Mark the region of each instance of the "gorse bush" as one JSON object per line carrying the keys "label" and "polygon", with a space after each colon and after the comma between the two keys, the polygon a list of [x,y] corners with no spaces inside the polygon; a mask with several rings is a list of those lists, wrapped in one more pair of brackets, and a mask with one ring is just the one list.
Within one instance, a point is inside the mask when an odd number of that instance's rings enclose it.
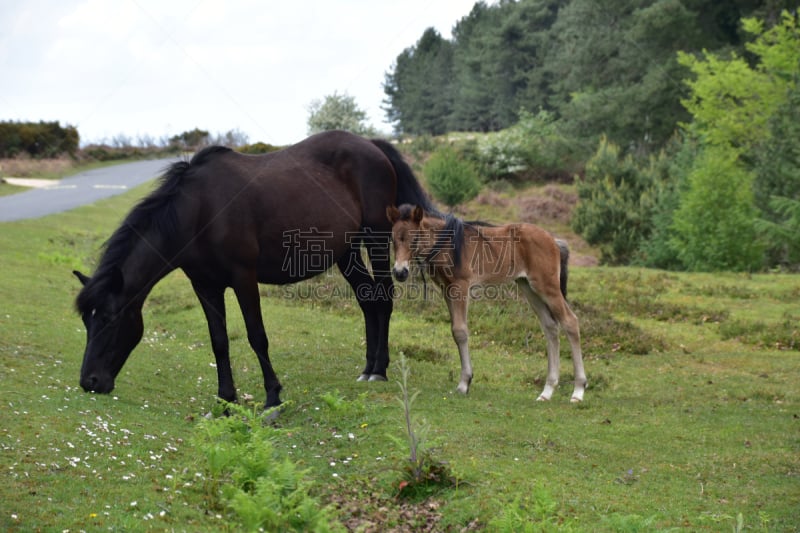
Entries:
{"label": "gorse bush", "polygon": [[65,154],[73,155],[77,152],[79,145],[79,135],[77,129],[72,126],[61,126],[59,122],[13,122],[1,121],[0,126],[0,157],[13,157],[23,153],[35,158],[50,158]]}
{"label": "gorse bush", "polygon": [[482,187],[482,182],[473,164],[464,158],[453,147],[445,146],[436,150],[425,164],[423,170],[429,187],[434,197],[450,207],[472,199],[479,193]]}
{"label": "gorse bush", "polygon": [[642,242],[649,234],[652,227],[651,211],[652,207],[653,175],[639,166],[632,156],[621,157],[619,147],[603,138],[595,155],[586,165],[585,177],[577,180],[576,185],[580,201],[573,215],[573,228],[585,238],[589,244],[598,245],[601,250],[601,260],[608,264],[626,264],[633,261]]}

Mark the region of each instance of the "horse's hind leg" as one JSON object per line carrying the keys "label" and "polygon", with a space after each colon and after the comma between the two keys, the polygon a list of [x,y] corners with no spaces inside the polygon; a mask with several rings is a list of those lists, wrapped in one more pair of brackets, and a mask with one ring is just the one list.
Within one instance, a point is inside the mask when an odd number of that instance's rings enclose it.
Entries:
{"label": "horse's hind leg", "polygon": [[526,278],[520,278],[516,280],[526,299],[539,318],[540,324],[547,341],[547,358],[548,362],[547,375],[544,388],[536,401],[543,401],[550,400],[559,381],[560,370],[559,347],[560,349],[558,323],[541,297],[534,291]]}
{"label": "horse's hind leg", "polygon": [[553,389],[558,382],[559,368],[559,348],[558,329],[559,325],[563,328],[570,344],[574,371],[574,389],[571,398],[572,403],[582,401],[587,384],[587,380],[583,364],[578,320],[561,293],[554,289],[546,300],[534,291],[527,280],[517,280],[528,300],[539,316],[548,341],[548,376],[545,389],[538,399],[543,400],[550,399]]}
{"label": "horse's hind leg", "polygon": [[577,317],[571,309],[566,301],[562,298],[563,308],[559,321],[567,336],[570,343],[572,356],[575,379],[574,384],[574,390],[571,399],[572,402],[578,402],[582,401],[587,384],[587,380],[583,363],[581,346],[580,345],[580,331]]}
{"label": "horse's hind leg", "polygon": [[265,408],[277,407],[281,404],[279,396],[281,385],[272,367],[268,353],[268,340],[263,324],[257,280],[254,271],[248,271],[234,277],[233,288],[238,300],[244,320],[249,342],[258,359],[262,372],[266,394]]}

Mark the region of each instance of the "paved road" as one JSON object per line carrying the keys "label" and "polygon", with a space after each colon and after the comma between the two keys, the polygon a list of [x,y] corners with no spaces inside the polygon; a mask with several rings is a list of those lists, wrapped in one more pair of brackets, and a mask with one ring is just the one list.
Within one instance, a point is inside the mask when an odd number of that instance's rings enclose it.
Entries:
{"label": "paved road", "polygon": [[175,159],[148,160],[111,166],[87,171],[65,179],[51,187],[33,189],[20,193],[0,197],[0,222],[4,222],[34,218],[65,211],[122,193],[162,174],[166,167]]}

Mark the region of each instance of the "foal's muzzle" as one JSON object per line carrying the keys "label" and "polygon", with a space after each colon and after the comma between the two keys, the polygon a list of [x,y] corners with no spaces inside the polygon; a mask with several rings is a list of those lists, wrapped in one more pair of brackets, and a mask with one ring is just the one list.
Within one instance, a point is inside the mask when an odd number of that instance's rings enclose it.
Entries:
{"label": "foal's muzzle", "polygon": [[400,282],[406,281],[409,275],[409,271],[408,267],[404,266],[399,267],[395,266],[393,269],[393,274],[396,280]]}

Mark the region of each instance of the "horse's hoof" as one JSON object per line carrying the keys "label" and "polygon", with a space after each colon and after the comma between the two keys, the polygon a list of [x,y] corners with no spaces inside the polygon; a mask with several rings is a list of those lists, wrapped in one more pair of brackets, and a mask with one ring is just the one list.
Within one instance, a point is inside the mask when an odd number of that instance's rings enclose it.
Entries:
{"label": "horse's hoof", "polygon": [[272,422],[278,419],[281,409],[281,405],[265,408],[264,414],[263,418],[265,422]]}
{"label": "horse's hoof", "polygon": [[357,378],[357,382],[363,382],[370,381],[370,375],[365,373],[363,374],[362,374]]}
{"label": "horse's hoof", "polygon": [[388,381],[387,377],[382,375],[377,374],[374,374],[370,375],[369,380],[371,382],[384,382]]}
{"label": "horse's hoof", "polygon": [[576,397],[572,397],[570,400],[570,402],[575,404],[580,403],[582,402],[582,398]]}
{"label": "horse's hoof", "polygon": [[465,395],[467,395],[469,391],[469,387],[466,387],[459,385],[456,390],[459,393]]}
{"label": "horse's hoof", "polygon": [[536,401],[541,402],[549,401],[551,399],[542,395],[540,395],[536,400]]}

